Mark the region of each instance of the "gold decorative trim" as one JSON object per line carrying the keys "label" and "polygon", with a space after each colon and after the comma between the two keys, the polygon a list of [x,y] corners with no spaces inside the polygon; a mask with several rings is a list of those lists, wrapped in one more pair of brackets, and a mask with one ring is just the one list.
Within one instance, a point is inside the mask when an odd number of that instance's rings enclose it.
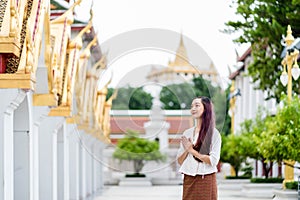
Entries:
{"label": "gold decorative trim", "polygon": [[13,53],[15,56],[19,56],[20,54],[20,44],[18,40],[15,39],[17,38],[5,37],[0,37],[0,52],[3,53]]}
{"label": "gold decorative trim", "polygon": [[71,108],[68,106],[58,106],[60,107],[52,108],[48,114],[48,116],[58,116],[69,117],[73,114],[70,112],[72,112]]}
{"label": "gold decorative trim", "polygon": [[0,88],[12,88],[27,89],[34,90],[36,81],[34,77],[34,74],[0,74]]}
{"label": "gold decorative trim", "polygon": [[76,120],[75,117],[69,117],[67,118],[66,119],[66,123],[69,124],[76,124]]}
{"label": "gold decorative trim", "polygon": [[82,124],[78,124],[77,128],[80,130],[83,130],[87,131],[91,128],[90,127],[88,123],[80,123]]}
{"label": "gold decorative trim", "polygon": [[0,32],[1,30],[3,21],[7,5],[8,0],[2,0],[0,3]]}
{"label": "gold decorative trim", "polygon": [[57,106],[58,104],[58,97],[56,95],[52,94],[34,94],[33,97],[33,105],[36,106]]}

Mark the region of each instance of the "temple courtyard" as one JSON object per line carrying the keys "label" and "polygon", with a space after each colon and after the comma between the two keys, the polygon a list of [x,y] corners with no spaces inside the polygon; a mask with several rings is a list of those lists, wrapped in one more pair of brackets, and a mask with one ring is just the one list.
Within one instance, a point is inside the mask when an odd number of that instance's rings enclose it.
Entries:
{"label": "temple courtyard", "polygon": [[[182,193],[182,185],[180,184],[160,185],[148,186],[144,184],[138,185],[133,183],[122,186],[113,185],[109,186],[108,185],[104,186],[102,193],[98,196],[90,199],[95,200],[141,200],[154,200],[152,199],[161,200],[180,200]],[[272,191],[274,189],[270,188],[263,192],[258,187],[256,191],[252,191],[253,196],[246,196],[242,188],[242,184],[247,184],[246,180],[237,181],[233,180],[225,180],[220,176],[218,176],[218,192],[219,200],[264,200],[273,199],[273,196],[266,197],[265,194]],[[262,197],[258,197],[261,192]]]}

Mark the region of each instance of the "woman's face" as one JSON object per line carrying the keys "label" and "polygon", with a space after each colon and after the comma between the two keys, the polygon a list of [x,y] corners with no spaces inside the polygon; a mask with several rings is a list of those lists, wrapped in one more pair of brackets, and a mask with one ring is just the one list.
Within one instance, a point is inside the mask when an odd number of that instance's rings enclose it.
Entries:
{"label": "woman's face", "polygon": [[190,110],[192,117],[196,119],[200,118],[202,114],[204,111],[204,107],[200,98],[195,98],[197,99],[194,99],[191,105],[191,109]]}

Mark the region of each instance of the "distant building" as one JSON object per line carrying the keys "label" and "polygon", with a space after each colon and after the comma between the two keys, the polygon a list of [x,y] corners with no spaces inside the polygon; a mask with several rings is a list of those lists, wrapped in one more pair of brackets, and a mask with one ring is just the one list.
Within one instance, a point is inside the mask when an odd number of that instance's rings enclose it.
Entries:
{"label": "distant building", "polygon": [[[115,145],[119,138],[123,138],[125,133],[127,129],[135,130],[139,132],[143,136],[145,133],[144,124],[150,120],[149,115],[150,117],[150,110],[112,110],[111,115],[111,131],[110,135],[111,143]],[[170,124],[169,133],[169,148],[178,148],[179,142],[180,137],[183,131],[193,126],[193,121],[190,115],[189,110],[165,110],[165,121]]]}
{"label": "distant building", "polygon": [[153,67],[149,74],[147,75],[147,79],[151,81],[158,82],[164,85],[175,84],[181,83],[184,81],[190,82],[195,77],[202,76],[206,79],[212,81],[212,83],[219,84],[218,75],[217,71],[213,63],[209,57],[204,53],[198,56],[204,57],[200,59],[209,60],[209,64],[205,66],[197,66],[192,63],[188,56],[186,48],[183,40],[183,36],[181,35],[179,44],[178,48],[176,52],[175,59],[172,61],[170,60],[166,68],[159,68]]}

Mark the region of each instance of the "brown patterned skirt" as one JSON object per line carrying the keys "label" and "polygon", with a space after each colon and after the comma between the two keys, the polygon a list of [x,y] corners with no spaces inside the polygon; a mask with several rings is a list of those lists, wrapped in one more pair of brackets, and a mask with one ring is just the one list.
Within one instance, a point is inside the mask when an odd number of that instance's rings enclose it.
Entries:
{"label": "brown patterned skirt", "polygon": [[201,176],[203,175],[198,175],[194,176],[184,175],[183,186],[183,191],[182,200],[217,200],[218,196],[217,192],[217,188],[216,173],[211,174],[207,175]]}

